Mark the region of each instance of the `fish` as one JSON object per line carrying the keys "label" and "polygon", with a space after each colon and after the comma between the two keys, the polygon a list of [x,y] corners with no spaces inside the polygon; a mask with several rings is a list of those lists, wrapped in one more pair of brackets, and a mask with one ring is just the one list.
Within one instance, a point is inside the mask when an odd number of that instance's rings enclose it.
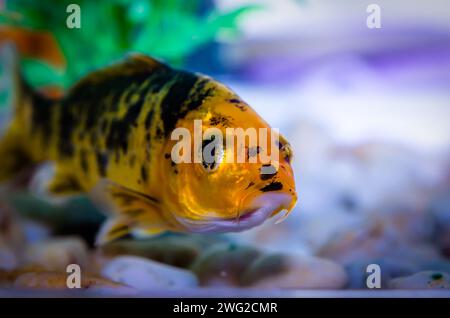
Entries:
{"label": "fish", "polygon": [[[45,188],[50,195],[66,197],[85,194],[109,216],[97,234],[96,245],[102,245],[128,235],[138,238],[155,236],[166,232],[189,233],[217,233],[242,231],[258,225],[278,214],[284,217],[293,209],[297,201],[292,163],[293,151],[288,141],[265,121],[229,87],[207,76],[174,68],[165,63],[144,54],[131,54],[120,61],[86,75],[77,82],[61,97],[51,97],[34,90],[22,76],[17,62],[14,71],[13,115],[0,139],[0,182],[6,182],[28,167],[49,162],[53,168],[52,175]],[[211,152],[212,160],[176,163],[173,154],[173,148],[181,141],[173,138],[174,132],[181,128],[195,134],[195,121],[201,121],[201,133],[213,128],[227,136],[227,128],[266,129],[275,142],[277,157],[273,165],[260,159],[257,154],[266,150],[243,145],[247,159],[256,158],[242,162],[231,160],[238,145],[214,144],[220,150]],[[202,135],[200,152],[214,139]],[[192,158],[196,153],[194,139],[188,143],[193,149]],[[259,142],[267,137],[257,136]],[[268,167],[270,173],[261,173]]]}

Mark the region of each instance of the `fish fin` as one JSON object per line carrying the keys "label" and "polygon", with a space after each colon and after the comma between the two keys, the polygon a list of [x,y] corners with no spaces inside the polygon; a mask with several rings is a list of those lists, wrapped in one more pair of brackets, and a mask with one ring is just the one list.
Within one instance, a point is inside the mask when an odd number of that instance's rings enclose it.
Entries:
{"label": "fish fin", "polygon": [[165,64],[165,63],[147,55],[145,55],[141,53],[135,53],[134,52],[127,54],[125,61],[125,63],[137,66],[144,66],[152,68],[163,67],[169,68],[169,66]]}
{"label": "fish fin", "polygon": [[102,245],[120,238],[130,233],[131,229],[128,221],[120,218],[111,218],[104,223],[101,227],[96,237],[95,245],[98,246]]}
{"label": "fish fin", "polygon": [[[91,192],[90,196],[94,202],[98,204],[103,211],[108,212],[112,214],[111,220],[116,224],[118,219],[122,225],[126,224],[130,229],[126,232],[124,230],[121,236],[131,233],[140,237],[145,236],[154,236],[171,229],[171,226],[160,207],[159,202],[156,198],[128,188],[105,179],[102,179]],[[99,244],[110,242],[108,232],[103,231],[100,235]],[[113,239],[118,238],[118,233],[113,233],[116,235],[110,235]]]}
{"label": "fish fin", "polygon": [[107,67],[97,70],[91,73],[86,77],[77,82],[70,90],[67,94],[77,94],[77,90],[81,87],[94,85],[95,86],[120,76],[129,75],[149,74],[163,70],[171,70],[170,66],[148,56],[134,53],[135,54],[130,54],[124,59]]}

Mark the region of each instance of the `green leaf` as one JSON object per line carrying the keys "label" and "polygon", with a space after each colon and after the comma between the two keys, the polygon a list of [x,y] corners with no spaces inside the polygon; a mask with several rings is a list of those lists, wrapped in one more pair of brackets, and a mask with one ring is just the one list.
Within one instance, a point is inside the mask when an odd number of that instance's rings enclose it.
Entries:
{"label": "green leaf", "polygon": [[30,83],[34,86],[58,85],[62,82],[63,73],[59,72],[55,69],[49,66],[49,65],[38,60],[30,59],[25,59],[22,63],[23,71],[24,69],[25,76]]}
{"label": "green leaf", "polygon": [[55,36],[67,61],[67,68],[63,74],[39,61],[31,60],[25,64],[27,77],[36,85],[60,84],[68,87],[91,70],[111,63],[130,51],[137,51],[179,64],[201,46],[216,40],[221,32],[226,31],[235,36],[239,33],[238,20],[258,7],[254,6],[245,6],[222,14],[212,6],[200,13],[201,0],[103,0],[79,0],[75,2],[81,7],[81,29],[69,29],[66,25],[66,8],[73,0],[6,0],[7,10],[21,16],[21,20],[3,21],[9,25],[18,25],[34,29],[51,31]]}

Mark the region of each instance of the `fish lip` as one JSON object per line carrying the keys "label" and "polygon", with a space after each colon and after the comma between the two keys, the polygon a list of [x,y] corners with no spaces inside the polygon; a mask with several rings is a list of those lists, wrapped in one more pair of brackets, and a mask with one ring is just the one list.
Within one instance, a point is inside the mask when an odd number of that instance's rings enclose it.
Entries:
{"label": "fish lip", "polygon": [[292,197],[288,194],[274,193],[269,194],[265,194],[260,197],[253,200],[253,207],[246,209],[244,214],[243,212],[238,219],[237,217],[231,218],[209,218],[206,220],[201,222],[184,219],[178,219],[190,232],[203,233],[214,233],[237,232],[243,231],[252,228],[261,224],[282,210],[287,208],[289,205]]}
{"label": "fish lip", "polygon": [[265,222],[271,215],[273,211],[271,208],[262,206],[254,208],[242,215],[238,218],[220,218],[210,219],[208,222],[215,228],[211,231],[218,232],[237,232],[241,231],[246,230],[259,225]]}
{"label": "fish lip", "polygon": [[255,208],[255,209],[247,213],[238,220],[237,218],[209,218],[204,221],[195,221],[183,218],[184,219],[177,218],[179,222],[186,228],[188,232],[199,233],[217,233],[238,232],[246,230],[261,224],[270,217],[272,210],[265,208]]}

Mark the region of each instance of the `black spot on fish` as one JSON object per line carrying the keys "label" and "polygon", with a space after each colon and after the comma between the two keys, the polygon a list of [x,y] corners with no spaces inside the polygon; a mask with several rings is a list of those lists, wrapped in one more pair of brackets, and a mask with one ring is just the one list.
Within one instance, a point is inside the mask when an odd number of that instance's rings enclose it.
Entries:
{"label": "black spot on fish", "polygon": [[159,141],[160,140],[164,137],[164,134],[161,128],[159,127],[157,127],[156,132],[156,137]]}
{"label": "black spot on fish", "polygon": [[167,159],[171,158],[171,154],[167,153],[164,155],[165,159]]}
{"label": "black spot on fish", "polygon": [[117,112],[122,97],[126,102],[130,91],[133,92],[133,88],[141,86],[153,73],[149,70],[144,68],[139,70],[134,70],[134,72],[110,74],[105,72],[99,75],[102,71],[92,74],[75,85],[64,100],[64,104],[69,105],[78,104],[77,108],[79,112],[83,114],[86,119],[85,128],[90,129],[98,125],[105,112],[108,111],[113,113]]}
{"label": "black spot on fish", "polygon": [[146,167],[142,166],[141,165],[140,174],[141,172],[141,177],[144,183],[145,182],[146,182],[148,178],[148,173]]}
{"label": "black spot on fish", "polygon": [[128,149],[128,141],[131,125],[130,123],[125,122],[125,120],[118,119],[112,121],[111,125],[110,130],[106,138],[106,145],[109,150],[117,150],[121,149],[125,154]]}
{"label": "black spot on fish", "polygon": [[259,190],[262,192],[264,192],[277,191],[282,190],[283,186],[281,182],[272,182]]}
{"label": "black spot on fish", "polygon": [[175,127],[178,120],[182,118],[190,111],[198,108],[209,93],[209,91],[204,88],[205,84],[205,80],[198,81],[198,77],[194,74],[182,71],[179,71],[174,82],[170,87],[167,93],[161,102],[161,118],[163,123],[164,133],[166,137],[170,134]]}
{"label": "black spot on fish", "polygon": [[114,150],[121,149],[125,154],[128,149],[128,141],[130,137],[131,130],[131,126],[137,126],[137,120],[144,104],[145,96],[141,95],[137,101],[131,106],[129,108],[124,118],[114,120],[111,124],[110,132],[106,139],[107,147]]}
{"label": "black spot on fish", "polygon": [[58,140],[58,148],[62,157],[71,157],[74,153],[74,145],[72,140],[72,132],[77,124],[75,116],[74,116],[71,108],[67,107],[60,107],[59,114],[58,131],[59,129]]}
{"label": "black spot on fish", "polygon": [[[107,148],[111,150],[122,150],[126,153],[128,146],[128,141],[131,129],[137,125],[137,121],[147,95],[147,82],[157,71],[145,67],[139,68],[135,66],[132,72],[117,72],[100,71],[92,74],[78,83],[69,92],[62,102],[60,120],[60,139],[59,146],[62,152],[67,154],[71,153],[70,133],[74,125],[82,125],[84,131],[91,133],[91,143],[96,146],[98,140],[97,131],[105,136]],[[122,99],[127,109],[124,118],[118,118],[119,103]],[[108,115],[109,121],[104,117]]]}
{"label": "black spot on fish", "polygon": [[236,105],[236,107],[240,109],[241,111],[245,112],[246,111],[246,107],[243,105],[238,105],[240,104]]}
{"label": "black spot on fish", "polygon": [[281,150],[283,147],[284,146],[283,143],[278,140],[275,140],[275,143],[279,150]]}
{"label": "black spot on fish", "polygon": [[229,126],[230,122],[230,120],[229,118],[224,116],[216,115],[217,116],[213,116],[209,121],[210,125],[214,126],[221,125],[227,127],[225,126]]}
{"label": "black spot on fish", "polygon": [[250,182],[246,188],[244,189],[246,190],[253,186],[255,183],[254,182]]}
{"label": "black spot on fish", "polygon": [[108,125],[109,123],[107,119],[105,118],[101,121],[100,128],[100,132],[104,134],[106,133],[108,129]]}
{"label": "black spot on fish", "polygon": [[56,106],[54,102],[48,99],[41,95],[34,93],[28,85],[24,83],[25,87],[24,89],[29,90],[30,94],[32,94],[31,120],[31,128],[33,133],[40,131],[43,136],[43,140],[49,141],[52,134],[52,123],[51,118]]}
{"label": "black spot on fish", "polygon": [[169,67],[164,67],[166,68],[161,68],[158,72],[154,72],[150,78],[150,82],[148,87],[149,91],[155,93],[159,93],[163,87],[173,80],[173,78],[177,75],[177,71],[174,70]]}
{"label": "black spot on fish", "polygon": [[103,177],[106,176],[106,172],[108,164],[108,156],[106,153],[102,152],[96,152],[96,158],[98,169],[98,171],[99,175]]}
{"label": "black spot on fish", "polygon": [[242,101],[240,99],[232,98],[233,99],[229,99],[228,102],[235,105],[235,107],[239,108],[242,111],[246,111],[246,108]]}
{"label": "black spot on fish", "polygon": [[87,154],[85,150],[83,148],[80,152],[80,164],[81,168],[85,174],[88,174],[88,167]]}
{"label": "black spot on fish", "polygon": [[[91,101],[84,100],[80,102],[78,108],[80,113],[85,119],[84,128],[88,131],[92,130],[98,125],[100,125],[100,120],[102,116],[105,112],[107,105],[106,99],[101,97],[97,105],[93,105]],[[89,106],[89,111],[88,109]]]}
{"label": "black spot on fish", "polygon": [[135,84],[137,83],[133,83],[125,93],[124,96],[124,102],[127,104],[132,104],[133,100],[134,99],[139,98],[139,95],[137,93],[139,89],[138,89],[139,87]]}
{"label": "black spot on fish", "polygon": [[273,165],[269,164],[264,164],[260,170],[260,179],[264,181],[272,178],[277,174],[277,170],[276,169]]}
{"label": "black spot on fish", "polygon": [[191,92],[185,106],[185,108],[187,112],[193,110],[194,110],[201,106],[201,105],[206,98],[212,95],[214,89],[210,88],[206,88],[206,86],[209,82],[211,80],[207,79],[202,79],[197,82],[197,83],[194,88]]}
{"label": "black spot on fish", "polygon": [[95,130],[93,130],[90,134],[90,141],[91,145],[93,145],[96,149],[99,140],[98,136],[99,136],[98,132]]}
{"label": "black spot on fish", "polygon": [[141,193],[139,193],[139,195],[148,200],[153,202],[154,203],[159,203],[159,200],[151,196]]}
{"label": "black spot on fish", "polygon": [[291,163],[292,157],[293,156],[287,155],[284,157],[284,159],[287,163]]}
{"label": "black spot on fish", "polygon": [[[147,113],[144,123],[146,131],[145,139],[147,143],[147,146],[150,147],[151,145],[151,136],[150,129],[151,129],[154,117],[154,110],[152,109]],[[148,160],[150,157],[150,155],[147,149],[147,154]]]}
{"label": "black spot on fish", "polygon": [[151,127],[154,117],[154,111],[152,108],[147,114],[146,118],[145,119],[145,123],[144,123],[146,130],[149,130]]}
{"label": "black spot on fish", "polygon": [[277,140],[276,142],[278,146],[279,149],[283,155],[284,160],[289,163],[291,162],[292,158],[292,151],[289,144],[288,143],[284,143]]}

